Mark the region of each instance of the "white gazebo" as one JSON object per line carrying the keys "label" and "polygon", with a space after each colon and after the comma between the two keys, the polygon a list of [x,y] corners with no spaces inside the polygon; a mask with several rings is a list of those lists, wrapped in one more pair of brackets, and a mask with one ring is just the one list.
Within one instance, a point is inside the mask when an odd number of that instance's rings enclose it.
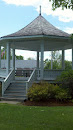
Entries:
{"label": "white gazebo", "polygon": [[[62,31],[58,29],[51,24],[40,14],[40,15],[29,24],[25,27],[18,31],[12,34],[5,36],[1,37],[0,40],[0,68],[1,68],[1,46],[3,46],[7,48],[7,66],[6,70],[2,70],[0,69],[1,73],[0,72],[0,77],[4,77],[6,79],[3,82],[3,89],[2,93],[3,95],[5,91],[11,82],[11,81],[15,79],[15,49],[20,49],[25,50],[36,51],[37,53],[37,68],[34,70],[26,83],[26,92],[29,86],[36,80],[55,80],[56,77],[61,74],[61,71],[64,70],[65,66],[64,62],[65,54],[65,50],[68,49],[72,49],[72,70],[73,68],[73,44],[69,34]],[[55,51],[58,50],[62,50],[62,70],[44,70],[44,60],[43,62],[44,56],[44,51]],[[11,71],[10,69],[10,49],[14,50],[13,51],[12,57],[13,63],[12,62],[13,66]],[[41,64],[39,69],[39,67],[39,51],[41,54]],[[30,54],[29,55],[30,57]]]}

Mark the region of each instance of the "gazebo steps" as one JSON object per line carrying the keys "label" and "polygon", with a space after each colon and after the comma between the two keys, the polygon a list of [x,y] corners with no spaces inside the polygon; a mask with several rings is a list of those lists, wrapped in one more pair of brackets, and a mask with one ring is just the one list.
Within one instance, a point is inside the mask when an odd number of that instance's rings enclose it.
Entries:
{"label": "gazebo steps", "polygon": [[27,99],[26,92],[26,83],[22,81],[12,81],[9,86],[6,90],[2,98],[2,100],[17,100],[15,101],[19,100],[17,101],[22,100],[26,100]]}
{"label": "gazebo steps", "polygon": [[23,101],[27,99],[27,97],[23,98],[15,98],[5,97],[1,97],[0,99],[4,101]]}

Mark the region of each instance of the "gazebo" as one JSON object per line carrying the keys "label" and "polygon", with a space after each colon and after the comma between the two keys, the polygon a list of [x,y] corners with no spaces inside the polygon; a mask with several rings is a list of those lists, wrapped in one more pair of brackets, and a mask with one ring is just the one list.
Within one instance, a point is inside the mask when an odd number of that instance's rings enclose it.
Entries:
{"label": "gazebo", "polygon": [[[2,70],[0,69],[1,73],[0,72],[0,77],[4,77],[5,78],[3,82],[2,83],[2,94],[3,96],[5,92],[11,82],[15,80],[15,49],[20,49],[25,50],[36,51],[37,53],[37,67],[31,74],[28,80],[27,82],[26,80],[26,94],[27,92],[28,87],[30,87],[33,82],[37,80],[55,80],[56,77],[61,74],[61,71],[64,70],[65,66],[64,60],[65,54],[65,50],[68,49],[72,49],[72,70],[73,68],[73,45],[69,34],[62,31],[58,29],[51,24],[40,14],[37,18],[36,18],[29,24],[25,27],[18,31],[12,34],[5,36],[1,37],[0,40],[0,68],[1,68],[1,46],[5,46],[7,49],[7,65],[6,70]],[[44,56],[44,51],[55,51],[58,50],[62,50],[62,70],[44,70],[44,60],[43,62]],[[11,48],[13,52],[12,57],[13,65],[12,70],[10,70],[10,48]],[[39,67],[39,51],[41,54],[41,64],[39,69]]]}

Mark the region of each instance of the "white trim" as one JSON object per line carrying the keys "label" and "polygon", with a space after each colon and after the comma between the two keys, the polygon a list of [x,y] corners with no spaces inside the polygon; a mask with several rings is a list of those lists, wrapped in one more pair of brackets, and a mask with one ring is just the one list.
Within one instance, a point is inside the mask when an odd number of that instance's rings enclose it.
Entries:
{"label": "white trim", "polygon": [[1,37],[0,40],[7,40],[11,39],[9,40],[13,39],[11,40],[16,39],[22,39],[26,38],[24,39],[33,38],[55,38],[66,39],[70,39],[70,37],[57,36],[48,35],[50,36],[44,35],[37,35],[33,36],[21,36],[15,37],[17,36],[7,37]]}

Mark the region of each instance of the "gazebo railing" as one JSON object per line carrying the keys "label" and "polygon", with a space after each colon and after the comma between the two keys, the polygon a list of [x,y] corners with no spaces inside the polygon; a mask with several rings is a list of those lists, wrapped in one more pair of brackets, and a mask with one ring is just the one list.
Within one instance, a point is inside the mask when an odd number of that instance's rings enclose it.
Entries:
{"label": "gazebo railing", "polygon": [[14,78],[14,70],[12,70],[8,75],[6,78],[2,83],[2,97],[5,91],[8,87],[11,82]]}
{"label": "gazebo railing", "polygon": [[15,76],[27,77],[31,77],[30,76],[33,71],[33,69],[29,70],[23,69],[19,69],[15,70]]}
{"label": "gazebo railing", "polygon": [[28,88],[32,86],[32,85],[36,79],[36,69],[34,69],[31,75],[26,83],[26,93],[27,95]]}
{"label": "gazebo railing", "polygon": [[60,76],[63,71],[64,70],[44,70],[44,79],[51,80],[56,80],[57,76]]}
{"label": "gazebo railing", "polygon": [[40,69],[36,69],[36,76],[38,80],[40,77]]}

